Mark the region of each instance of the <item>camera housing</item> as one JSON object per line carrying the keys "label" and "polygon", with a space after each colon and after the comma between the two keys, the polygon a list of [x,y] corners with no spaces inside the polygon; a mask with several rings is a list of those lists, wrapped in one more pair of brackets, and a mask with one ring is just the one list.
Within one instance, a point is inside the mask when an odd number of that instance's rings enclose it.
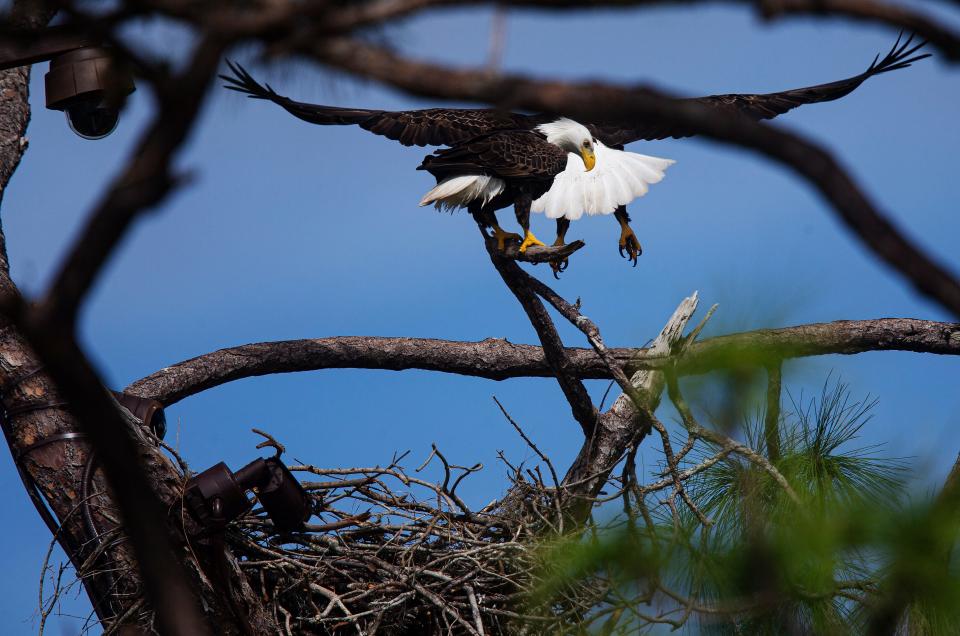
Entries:
{"label": "camera housing", "polygon": [[110,134],[117,126],[121,109],[128,95],[135,90],[132,76],[116,62],[107,49],[96,47],[86,47],[69,51],[51,59],[49,70],[45,76],[46,104],[48,109],[64,111],[70,128],[78,135],[86,139],[100,139]]}
{"label": "camera housing", "polygon": [[249,490],[253,490],[259,503],[263,506],[278,532],[292,532],[303,531],[305,522],[312,516],[311,497],[288,468],[276,456],[253,461],[234,473],[222,462],[192,477],[185,486],[184,499],[188,509],[208,532],[217,533],[222,532],[228,524],[251,509],[254,505],[245,493]]}

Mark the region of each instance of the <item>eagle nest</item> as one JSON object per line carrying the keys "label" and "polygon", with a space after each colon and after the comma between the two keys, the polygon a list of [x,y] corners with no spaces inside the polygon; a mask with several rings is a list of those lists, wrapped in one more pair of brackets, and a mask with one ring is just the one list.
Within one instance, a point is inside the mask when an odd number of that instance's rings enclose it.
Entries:
{"label": "eagle nest", "polygon": [[432,461],[442,462],[444,481],[435,484],[408,474],[397,457],[386,467],[328,469],[305,465],[290,466],[291,470],[321,480],[301,482],[314,498],[322,524],[307,526],[308,533],[276,535],[264,514],[251,514],[241,520],[226,538],[255,591],[271,606],[278,623],[290,634],[512,634],[555,633],[602,598],[605,590],[585,585],[572,593],[566,607],[552,606],[549,612],[534,610],[527,596],[545,570],[538,547],[544,539],[563,532],[564,519],[556,500],[556,488],[545,483],[540,470],[516,468],[500,455],[510,470],[512,486],[509,497],[472,511],[456,492],[466,478],[482,468],[452,465],[435,446],[418,472]]}
{"label": "eagle nest", "polygon": [[[567,585],[547,603],[533,603],[531,593],[553,569],[543,550],[544,543],[575,526],[561,510],[557,487],[546,484],[540,468],[514,467],[501,453],[500,457],[509,470],[510,494],[477,510],[470,509],[457,492],[466,478],[483,468],[454,465],[434,446],[426,461],[413,472],[417,474],[433,461],[442,465],[443,480],[436,483],[410,475],[401,463],[407,454],[394,458],[387,466],[326,469],[310,465],[290,465],[313,500],[315,524],[307,524],[304,532],[278,533],[264,511],[258,507],[228,526],[223,538],[252,589],[287,636],[303,634],[420,635],[433,634],[562,634],[584,621],[589,611],[603,601],[611,586],[596,579]],[[61,598],[85,579],[103,574],[101,569],[82,567],[80,576],[67,583],[64,575],[69,565],[51,566],[52,543],[42,570],[54,580],[52,596],[47,597],[41,576],[42,617],[40,631]],[[126,612],[148,633],[157,633],[156,617],[144,601],[142,590],[127,590],[137,599]],[[122,540],[118,527],[100,536],[107,542]],[[91,614],[80,632],[96,629],[98,623]],[[112,573],[118,581],[127,578],[116,563]],[[103,625],[105,635],[117,633],[118,624]],[[546,459],[554,485],[557,475]]]}

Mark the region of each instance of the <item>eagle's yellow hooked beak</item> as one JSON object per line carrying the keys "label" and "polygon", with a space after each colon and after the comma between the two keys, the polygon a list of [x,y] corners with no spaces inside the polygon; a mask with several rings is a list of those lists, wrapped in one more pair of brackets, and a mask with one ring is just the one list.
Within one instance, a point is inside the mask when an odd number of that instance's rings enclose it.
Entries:
{"label": "eagle's yellow hooked beak", "polygon": [[596,159],[595,154],[593,150],[588,148],[581,148],[581,156],[585,166],[586,171],[590,171],[594,168],[596,163]]}

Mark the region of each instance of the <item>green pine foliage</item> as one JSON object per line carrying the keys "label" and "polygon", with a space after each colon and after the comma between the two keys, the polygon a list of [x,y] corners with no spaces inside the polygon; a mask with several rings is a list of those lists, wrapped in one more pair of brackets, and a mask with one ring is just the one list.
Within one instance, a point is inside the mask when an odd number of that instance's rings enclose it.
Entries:
{"label": "green pine foliage", "polygon": [[[780,447],[773,458],[765,447],[764,412],[744,422],[737,437],[764,457],[790,484],[792,495],[772,476],[771,470],[734,452],[684,482],[688,496],[701,515],[667,490],[640,497],[624,493],[622,514],[587,535],[559,538],[543,548],[541,583],[529,602],[534,613],[565,617],[546,631],[574,633],[664,633],[671,630],[708,634],[960,634],[960,591],[953,553],[958,531],[960,496],[948,488],[933,496],[910,493],[908,462],[890,456],[880,446],[859,444],[860,431],[869,423],[876,399],[853,400],[846,384],[828,379],[820,395],[811,399],[789,397],[776,432]],[[685,459],[683,469],[698,465],[723,449],[716,444],[702,441]],[[587,605],[591,608],[578,614],[570,609]]]}

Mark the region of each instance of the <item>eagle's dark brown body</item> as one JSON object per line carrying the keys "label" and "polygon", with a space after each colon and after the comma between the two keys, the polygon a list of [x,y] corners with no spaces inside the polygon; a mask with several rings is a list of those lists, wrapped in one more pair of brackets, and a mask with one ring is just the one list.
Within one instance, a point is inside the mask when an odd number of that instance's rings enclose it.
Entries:
{"label": "eagle's dark brown body", "polygon": [[539,180],[552,177],[565,169],[568,152],[546,141],[546,136],[536,131],[524,130],[506,130],[481,135],[439,151],[425,159],[418,169],[426,170],[439,179],[464,174],[479,174],[495,176],[505,179],[526,179]]}

